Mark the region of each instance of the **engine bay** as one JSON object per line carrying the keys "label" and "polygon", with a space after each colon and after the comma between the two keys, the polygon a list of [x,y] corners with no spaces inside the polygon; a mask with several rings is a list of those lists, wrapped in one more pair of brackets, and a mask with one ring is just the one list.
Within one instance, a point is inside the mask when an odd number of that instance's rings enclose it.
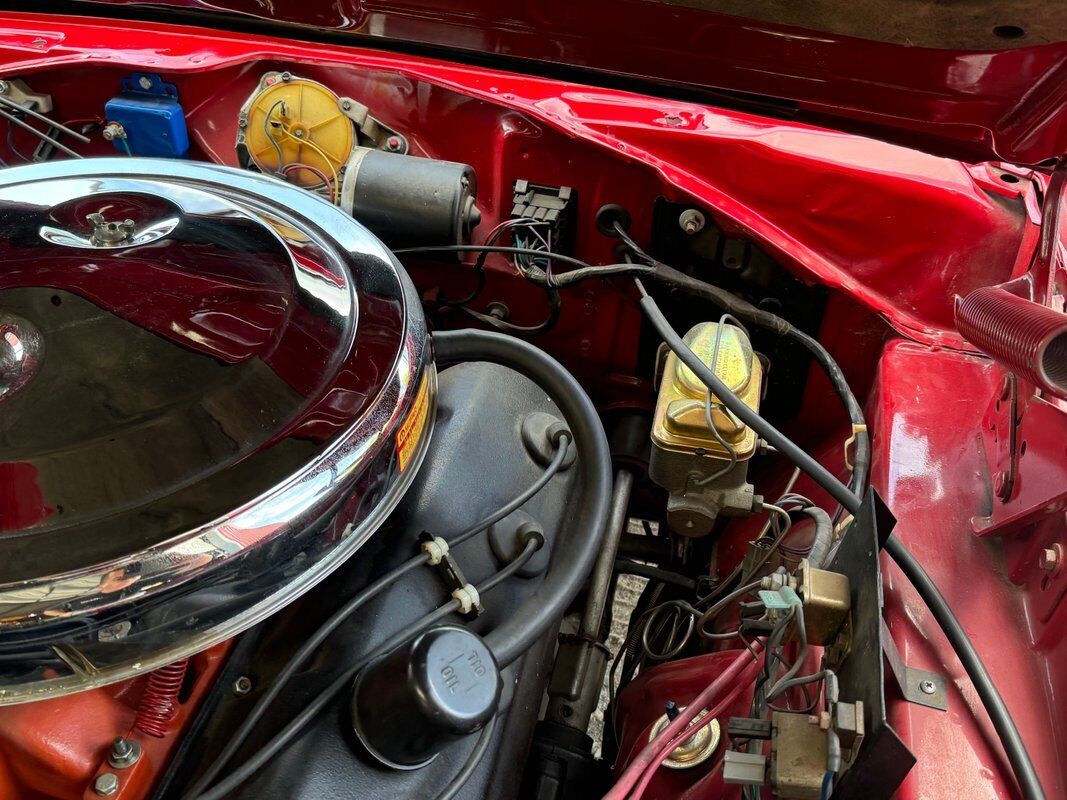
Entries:
{"label": "engine bay", "polygon": [[965,162],[732,106],[708,106],[411,55],[131,21],[126,31],[91,21],[10,15],[0,47],[0,250],[0,796],[30,800],[397,797],[790,799],[1063,797],[1063,550],[1067,519],[1067,263],[1062,243],[1063,167]]}

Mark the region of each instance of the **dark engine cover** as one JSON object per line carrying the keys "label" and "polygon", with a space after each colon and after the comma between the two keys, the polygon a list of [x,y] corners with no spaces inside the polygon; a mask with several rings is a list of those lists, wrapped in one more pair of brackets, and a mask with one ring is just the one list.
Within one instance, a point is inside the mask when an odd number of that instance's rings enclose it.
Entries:
{"label": "dark engine cover", "polygon": [[[426,531],[447,537],[498,508],[531,484],[545,467],[524,446],[521,430],[524,419],[536,411],[561,416],[542,391],[523,376],[498,365],[476,363],[453,366],[439,375],[438,416],[426,460],[415,483],[391,519],[365,547],[363,555],[304,598],[243,637],[171,769],[161,798],[178,800],[202,764],[208,763],[257,699],[258,692],[235,698],[229,690],[237,676],[248,675],[256,686],[265,686],[299,643],[341,604],[372,579],[417,553],[419,533]],[[478,737],[476,733],[449,745],[426,767],[408,771],[390,770],[368,754],[354,732],[348,696],[342,696],[234,797],[284,800],[433,798],[459,770]],[[450,592],[437,572],[429,568],[417,570],[366,605],[357,615],[343,624],[281,696],[276,707],[234,760],[235,765],[268,740],[342,670],[378,643],[447,600]],[[555,648],[555,632],[504,671],[501,710],[488,751],[460,797],[515,797]],[[524,522],[532,518],[543,530],[550,553],[576,498],[574,468],[567,468],[522,508]],[[508,580],[482,598],[485,614],[464,624],[482,635],[509,617],[538,586],[540,574]],[[470,582],[477,584],[502,566],[485,533],[452,550]]]}

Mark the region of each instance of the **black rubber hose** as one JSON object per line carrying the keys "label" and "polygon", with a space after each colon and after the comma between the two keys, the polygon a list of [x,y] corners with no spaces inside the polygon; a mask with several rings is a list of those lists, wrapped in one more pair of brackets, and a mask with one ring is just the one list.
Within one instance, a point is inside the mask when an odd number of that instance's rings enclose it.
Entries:
{"label": "black rubber hose", "polygon": [[895,536],[889,536],[884,549],[897,564],[922,598],[947,638],[973,684],[991,720],[1008,758],[1023,796],[1028,800],[1044,800],[1045,796],[1038,776],[1016,726],[1002,698],[969,638],[939,589],[918,561]]}
{"label": "black rubber hose", "polygon": [[852,486],[855,494],[862,497],[866,486],[870,464],[871,454],[870,440],[862,408],[851,389],[841,368],[819,341],[791,325],[785,336],[794,340],[806,348],[823,369],[843,404],[850,419],[855,437]]}
{"label": "black rubber hose", "polygon": [[567,370],[545,352],[524,341],[494,332],[462,330],[436,333],[432,336],[437,365],[467,361],[482,361],[500,364],[516,370],[537,384],[559,408],[572,434],[578,455],[577,463],[581,478],[581,500],[564,535],[552,555],[550,567],[538,589],[507,621],[487,634],[484,640],[502,667],[512,663],[558,622],[582,588],[593,566],[604,536],[610,508],[613,485],[610,454],[603,426],[591,401],[581,386]]}
{"label": "black rubber hose", "polygon": [[693,591],[697,583],[692,579],[678,573],[654,566],[625,559],[619,558],[614,563],[615,572],[643,577],[673,585],[688,591]]}
{"label": "black rubber hose", "polygon": [[[896,537],[889,536],[885,548],[911,582],[934,616],[975,687],[1000,739],[1025,800],[1044,800],[1045,796],[1035,769],[1019,733],[1001,696],[969,639],[944,597],[916,559]],[[854,515],[861,509],[861,500],[820,464],[744,403],[688,348],[638,281],[638,287],[642,294],[641,307],[659,334],[675,353],[729,410],[773,445]]]}
{"label": "black rubber hose", "polygon": [[852,484],[857,495],[862,498],[870,463],[870,444],[862,409],[839,366],[819,341],[793,326],[787,320],[753,305],[742,298],[714,285],[688,275],[652,257],[639,246],[620,223],[616,222],[614,227],[617,234],[636,256],[652,267],[651,278],[670,287],[713,302],[725,311],[750,324],[796,341],[807,349],[823,369],[843,403],[851,423],[855,443]]}
{"label": "black rubber hose", "polygon": [[786,436],[765,420],[734,393],[682,340],[667,320],[656,303],[638,282],[642,296],[640,306],[654,327],[670,348],[732,413],[747,426],[755,430],[782,454],[804,471],[834,498],[853,513],[859,510],[860,500],[845,485]]}
{"label": "black rubber hose", "polygon": [[772,313],[759,308],[740,297],[726,290],[696,278],[661,262],[653,260],[651,265],[655,268],[649,276],[659,282],[687,293],[710,301],[745,322],[770,330],[779,335],[786,335],[793,326],[786,320]]}

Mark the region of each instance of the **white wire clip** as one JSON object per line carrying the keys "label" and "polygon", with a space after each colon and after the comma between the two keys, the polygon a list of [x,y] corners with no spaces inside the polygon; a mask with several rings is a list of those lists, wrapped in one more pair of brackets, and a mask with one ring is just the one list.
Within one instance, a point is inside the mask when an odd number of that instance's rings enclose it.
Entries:
{"label": "white wire clip", "polygon": [[477,588],[468,582],[464,587],[453,590],[452,597],[460,603],[460,612],[464,614],[470,613],[473,609],[477,608],[480,602],[480,597]]}
{"label": "white wire clip", "polygon": [[847,468],[851,470],[855,468],[850,458],[850,450],[855,441],[858,434],[861,433],[867,434],[868,430],[866,424],[852,424],[852,432],[849,438],[844,442],[844,460]]}
{"label": "white wire clip", "polygon": [[439,565],[449,551],[449,545],[442,537],[434,537],[432,540],[423,542],[421,546],[422,551],[428,554],[430,558],[428,565],[433,566]]}

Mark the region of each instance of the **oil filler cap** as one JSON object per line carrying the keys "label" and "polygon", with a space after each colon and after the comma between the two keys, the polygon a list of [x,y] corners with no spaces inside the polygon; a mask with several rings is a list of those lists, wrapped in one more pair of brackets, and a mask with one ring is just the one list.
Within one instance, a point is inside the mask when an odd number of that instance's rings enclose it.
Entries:
{"label": "oil filler cap", "polygon": [[396,769],[416,769],[427,764],[448,744],[479,730],[492,718],[498,707],[502,686],[499,668],[491,652],[477,635],[460,626],[442,626],[426,632],[366,668],[357,679],[353,690],[352,713],[355,732],[368,752],[380,762]]}

